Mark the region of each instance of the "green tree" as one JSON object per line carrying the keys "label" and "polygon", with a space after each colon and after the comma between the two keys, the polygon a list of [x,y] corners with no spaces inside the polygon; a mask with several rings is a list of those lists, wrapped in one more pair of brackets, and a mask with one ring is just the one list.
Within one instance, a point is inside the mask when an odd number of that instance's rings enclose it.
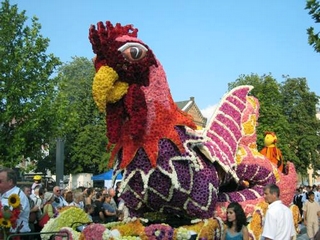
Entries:
{"label": "green tree", "polygon": [[316,117],[316,108],[319,98],[315,93],[310,91],[305,78],[291,78],[287,77],[283,83],[281,89],[282,96],[283,96],[281,105],[284,113],[290,125],[289,143],[291,151],[294,157],[296,168],[305,173],[310,164],[316,169],[320,168],[319,160],[320,158],[320,140],[319,136],[320,130],[320,122]]}
{"label": "green tree", "polygon": [[99,112],[93,100],[92,93],[92,83],[95,72],[92,62],[85,58],[81,57],[74,57],[72,62],[67,63],[60,67],[57,78],[58,84],[58,95],[54,103],[54,107],[57,119],[54,126],[57,130],[53,136],[50,146],[50,154],[48,158],[43,161],[42,168],[46,167],[49,162],[53,173],[55,170],[55,158],[56,154],[55,150],[56,138],[62,136],[65,140],[65,174],[73,173],[74,174],[83,172],[92,173],[97,173],[106,170],[108,162],[109,156],[106,152],[106,147],[107,143],[105,123],[105,115]]}
{"label": "green tree", "polygon": [[[309,10],[309,15],[314,19],[315,23],[320,23],[320,5],[319,1],[315,0],[307,0],[305,9]],[[308,41],[311,46],[316,50],[314,51],[320,52],[320,45],[319,32],[315,33],[315,31],[313,27],[309,27],[307,30],[308,37]]]}
{"label": "green tree", "polygon": [[0,165],[4,165],[10,167],[14,167],[24,159],[37,160],[41,159],[41,145],[49,140],[47,137],[52,130],[51,125],[51,111],[50,113],[51,100],[54,95],[54,88],[55,84],[54,80],[49,78],[60,63],[59,59],[52,54],[46,54],[49,43],[49,39],[41,36],[40,33],[41,26],[35,16],[31,20],[31,26],[26,25],[27,18],[24,11],[19,13],[17,5],[10,5],[8,0],[1,2],[0,15],[0,56],[1,60],[0,65],[0,155]]}

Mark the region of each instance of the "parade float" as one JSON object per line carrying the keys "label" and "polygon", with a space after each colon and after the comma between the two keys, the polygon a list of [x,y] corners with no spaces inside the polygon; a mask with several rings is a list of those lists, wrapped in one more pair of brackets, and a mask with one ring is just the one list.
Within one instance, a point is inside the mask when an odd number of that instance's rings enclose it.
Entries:
{"label": "parade float", "polygon": [[[292,200],[297,181],[295,167],[291,162],[287,162],[285,175],[276,166],[257,150],[256,126],[259,115],[259,100],[249,94],[252,86],[241,86],[233,89],[222,98],[206,128],[199,132],[190,116],[178,109],[172,98],[163,67],[148,46],[136,37],[138,30],[131,25],[111,24],[108,20],[105,24],[101,22],[89,29],[89,37],[95,57],[94,64],[96,71],[93,83],[93,97],[99,109],[106,114],[107,136],[112,147],[109,167],[113,168],[115,176],[121,172],[123,178],[120,191],[121,197],[129,211],[129,217],[123,221],[110,224],[91,224],[80,234],[79,239],[189,239],[195,236],[198,239],[220,239],[223,231],[227,205],[235,200],[241,204],[247,216],[250,239],[260,239],[262,231],[262,224],[268,205],[263,198],[263,189],[267,184],[276,183],[280,188],[282,202],[289,206]],[[76,231],[69,227],[63,231]],[[95,238],[88,235],[95,232]],[[51,222],[59,221],[59,217]]]}

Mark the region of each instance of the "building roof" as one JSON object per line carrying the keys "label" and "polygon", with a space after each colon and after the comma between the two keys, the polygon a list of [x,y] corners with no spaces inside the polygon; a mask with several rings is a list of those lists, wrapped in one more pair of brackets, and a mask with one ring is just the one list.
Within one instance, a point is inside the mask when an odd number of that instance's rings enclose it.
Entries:
{"label": "building roof", "polygon": [[188,111],[193,104],[197,105],[195,103],[194,97],[190,97],[190,99],[189,100],[181,101],[176,102],[176,103],[181,110],[184,111]]}
{"label": "building roof", "polygon": [[189,100],[181,101],[176,102],[177,106],[183,111],[189,113],[193,118],[195,123],[198,127],[203,128],[206,126],[207,118],[204,117],[195,102],[195,101],[194,97],[190,97],[190,99]]}

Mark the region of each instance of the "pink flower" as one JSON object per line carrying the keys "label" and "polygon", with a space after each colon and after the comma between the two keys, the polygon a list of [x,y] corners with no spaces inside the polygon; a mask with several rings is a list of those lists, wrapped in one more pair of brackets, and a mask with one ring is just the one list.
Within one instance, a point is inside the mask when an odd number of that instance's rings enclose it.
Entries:
{"label": "pink flower", "polygon": [[90,224],[82,232],[86,240],[102,240],[103,233],[106,229],[106,227],[104,225],[100,224]]}

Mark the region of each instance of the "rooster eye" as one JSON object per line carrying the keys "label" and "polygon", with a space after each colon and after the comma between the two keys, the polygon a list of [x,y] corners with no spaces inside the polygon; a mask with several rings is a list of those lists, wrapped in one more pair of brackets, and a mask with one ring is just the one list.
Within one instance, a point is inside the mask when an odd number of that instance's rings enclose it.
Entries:
{"label": "rooster eye", "polygon": [[118,49],[128,61],[138,61],[145,57],[146,54],[148,50],[146,47],[139,43],[136,43],[130,42],[125,44]]}

